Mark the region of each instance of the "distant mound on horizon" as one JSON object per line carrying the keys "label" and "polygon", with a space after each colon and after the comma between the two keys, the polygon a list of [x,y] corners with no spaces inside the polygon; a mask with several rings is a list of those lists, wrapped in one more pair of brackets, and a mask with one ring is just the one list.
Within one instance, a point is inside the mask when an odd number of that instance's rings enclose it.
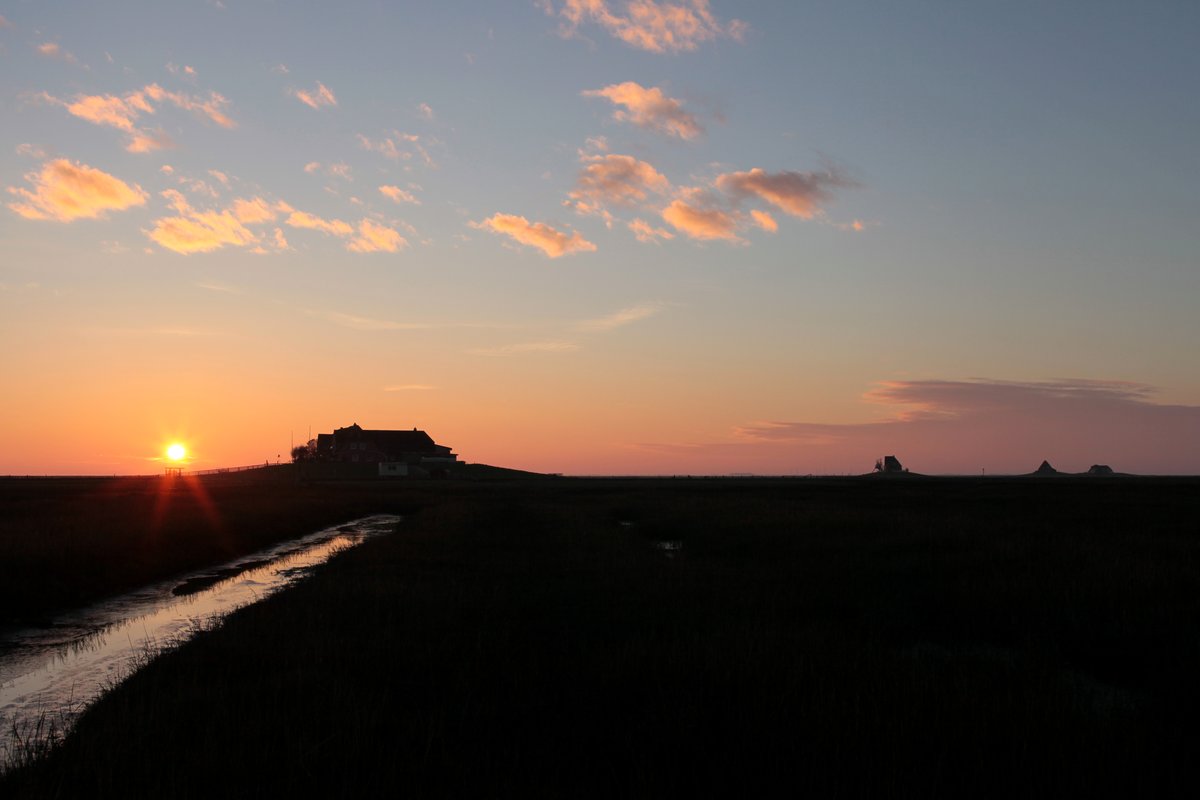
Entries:
{"label": "distant mound on horizon", "polygon": [[1038,468],[1031,474],[1038,475],[1056,475],[1060,474],[1047,460],[1043,460]]}
{"label": "distant mound on horizon", "polygon": [[460,463],[454,466],[450,477],[471,480],[497,480],[521,478],[548,478],[557,476],[550,474],[533,472],[495,466],[479,463]]}

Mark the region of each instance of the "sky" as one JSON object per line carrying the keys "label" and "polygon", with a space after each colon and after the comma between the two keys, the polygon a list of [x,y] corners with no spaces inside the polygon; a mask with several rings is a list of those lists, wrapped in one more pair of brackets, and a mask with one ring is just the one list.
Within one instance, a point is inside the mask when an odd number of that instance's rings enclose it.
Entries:
{"label": "sky", "polygon": [[99,3],[14,0],[0,6],[0,474],[157,474],[169,443],[185,442],[193,470],[287,460],[290,446],[337,427],[422,428],[468,461],[565,474],[858,474],[891,453],[916,473],[1029,473],[1043,460],[1072,473],[1098,463],[1136,474],[1200,474],[1200,200],[1199,5],[1181,0],[964,3],[957,0],[764,2],[717,0],[558,0],[418,3],[229,1]]}

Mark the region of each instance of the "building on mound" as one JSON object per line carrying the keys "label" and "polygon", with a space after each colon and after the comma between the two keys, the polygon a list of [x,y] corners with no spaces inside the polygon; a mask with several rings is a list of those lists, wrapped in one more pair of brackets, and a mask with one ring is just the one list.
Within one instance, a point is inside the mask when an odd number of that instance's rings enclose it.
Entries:
{"label": "building on mound", "polygon": [[376,464],[379,476],[435,475],[444,474],[458,461],[450,446],[438,445],[426,432],[414,428],[410,430],[366,430],[355,423],[348,427],[340,428],[329,434],[319,434],[315,442],[314,459],[322,462]]}
{"label": "building on mound", "polygon": [[898,459],[893,455],[887,455],[877,461],[874,468],[875,472],[888,474],[895,473],[902,473],[907,471],[902,466]]}
{"label": "building on mound", "polygon": [[1052,467],[1047,460],[1044,460],[1034,473],[1036,475],[1055,475],[1059,474],[1058,470]]}
{"label": "building on mound", "polygon": [[1114,474],[1113,470],[1110,466],[1097,464],[1090,467],[1087,474],[1094,476],[1110,476]]}

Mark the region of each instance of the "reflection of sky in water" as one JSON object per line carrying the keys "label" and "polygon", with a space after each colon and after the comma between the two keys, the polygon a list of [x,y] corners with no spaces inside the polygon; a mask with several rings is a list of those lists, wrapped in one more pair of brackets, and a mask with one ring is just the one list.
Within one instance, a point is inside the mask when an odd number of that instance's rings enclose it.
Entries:
{"label": "reflection of sky in water", "polygon": [[[33,731],[40,719],[62,731],[102,690],[122,680],[138,659],[185,640],[212,621],[283,588],[342,549],[353,546],[370,537],[393,530],[398,517],[378,516],[327,529],[236,560],[223,566],[186,575],[60,617],[49,627],[15,632],[0,645],[0,725],[5,749],[11,746],[10,731]],[[186,580],[211,574],[219,570],[265,560],[269,562],[189,595],[176,597],[171,591]]]}

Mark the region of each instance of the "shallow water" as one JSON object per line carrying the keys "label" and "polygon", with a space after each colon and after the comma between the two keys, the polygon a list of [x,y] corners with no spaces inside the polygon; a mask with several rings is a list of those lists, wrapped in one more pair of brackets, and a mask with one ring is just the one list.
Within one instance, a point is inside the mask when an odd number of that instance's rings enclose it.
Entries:
{"label": "shallow water", "polygon": [[[19,741],[66,732],[81,711],[107,688],[117,684],[150,657],[185,640],[236,609],[263,599],[296,581],[337,552],[394,529],[400,517],[380,515],[329,528],[216,567],[188,574],[61,616],[49,626],[16,631],[0,644],[0,768],[18,756]],[[194,592],[190,589],[218,579],[212,585]],[[185,586],[187,594],[175,594]]]}

